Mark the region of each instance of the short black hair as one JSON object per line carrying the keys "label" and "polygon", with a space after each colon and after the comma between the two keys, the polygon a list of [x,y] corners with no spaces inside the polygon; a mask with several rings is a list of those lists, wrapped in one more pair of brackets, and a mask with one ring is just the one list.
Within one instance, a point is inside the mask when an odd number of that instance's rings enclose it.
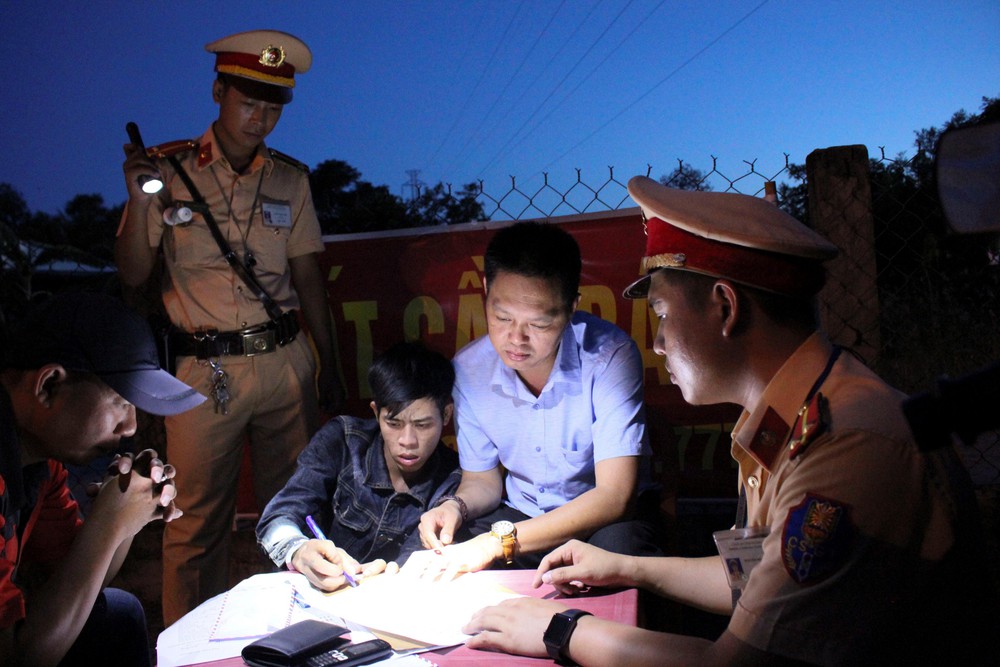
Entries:
{"label": "short black hair", "polygon": [[520,222],[496,231],[488,246],[484,258],[484,268],[488,288],[499,272],[507,272],[525,277],[551,279],[559,281],[560,294],[567,310],[572,310],[572,305],[578,294],[582,264],[580,249],[576,240],[567,232],[556,224],[535,222]]}
{"label": "short black hair", "polygon": [[450,361],[440,353],[431,350],[419,341],[404,341],[394,345],[377,357],[369,369],[368,377],[377,411],[387,409],[390,417],[394,417],[414,401],[426,398],[434,401],[443,416],[446,407],[452,400],[452,393],[455,377],[454,369]]}
{"label": "short black hair", "polygon": [[[805,331],[811,331],[819,327],[818,302],[814,296],[802,298],[779,294],[730,280],[737,291],[756,304],[763,314],[775,323]],[[725,278],[716,277],[689,271],[681,271],[664,268],[660,270],[670,276],[670,280],[681,287],[683,293],[689,303],[698,303],[700,299],[706,299],[714,283]]]}

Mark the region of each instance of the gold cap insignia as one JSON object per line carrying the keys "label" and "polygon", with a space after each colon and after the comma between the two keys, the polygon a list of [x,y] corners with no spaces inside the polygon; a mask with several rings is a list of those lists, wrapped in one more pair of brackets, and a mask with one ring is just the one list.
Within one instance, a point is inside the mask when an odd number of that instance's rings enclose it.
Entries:
{"label": "gold cap insignia", "polygon": [[259,59],[259,63],[267,67],[278,67],[282,65],[285,59],[285,50],[280,46],[269,45],[261,51],[261,55]]}
{"label": "gold cap insignia", "polygon": [[662,253],[649,257],[645,257],[640,261],[640,270],[643,274],[659,268],[681,268],[685,267],[687,260],[686,254],[682,253]]}

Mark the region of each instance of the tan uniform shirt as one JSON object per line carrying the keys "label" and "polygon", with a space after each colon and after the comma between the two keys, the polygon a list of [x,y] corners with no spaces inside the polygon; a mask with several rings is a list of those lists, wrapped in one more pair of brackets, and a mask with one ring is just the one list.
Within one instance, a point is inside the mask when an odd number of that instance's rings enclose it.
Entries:
{"label": "tan uniform shirt", "polygon": [[[178,159],[205,200],[221,231],[238,257],[244,258],[249,250],[256,262],[253,271],[265,289],[284,311],[299,308],[298,298],[291,284],[287,259],[324,250],[321,233],[311,197],[307,173],[286,161],[274,157],[262,144],[247,174],[236,175],[223,155],[211,127],[201,138],[197,149],[178,154]],[[261,302],[244,284],[225,260],[200,214],[196,213],[191,225],[170,226],[163,223],[163,209],[174,201],[191,201],[192,197],[165,159],[159,165],[166,187],[150,206],[148,219],[150,247],[159,246],[162,240],[166,269],[162,290],[167,313],[175,325],[189,332],[202,328],[215,328],[222,331],[238,330],[264,322],[269,318]]]}
{"label": "tan uniform shirt", "polygon": [[748,526],[769,526],[762,560],[752,572],[728,629],[751,646],[792,658],[822,664],[861,664],[883,656],[928,658],[929,652],[946,646],[952,638],[942,636],[938,617],[962,610],[961,591],[983,573],[963,572],[964,584],[955,585],[943,560],[955,544],[957,502],[941,461],[954,460],[954,450],[947,446],[932,458],[919,452],[900,407],[905,396],[890,387],[845,350],[818,391],[829,402],[821,433],[791,457],[788,438],[802,431],[796,417],[816,379],[822,374],[833,348],[825,338],[815,333],[788,360],[767,387],[758,405],[742,414],[734,430],[732,453],[739,465],[740,484],[747,494]]}

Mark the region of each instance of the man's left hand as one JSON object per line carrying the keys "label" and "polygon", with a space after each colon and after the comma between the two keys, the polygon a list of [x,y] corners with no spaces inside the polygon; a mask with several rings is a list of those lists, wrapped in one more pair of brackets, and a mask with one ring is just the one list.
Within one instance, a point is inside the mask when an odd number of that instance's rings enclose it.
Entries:
{"label": "man's left hand", "polygon": [[555,601],[525,597],[504,600],[498,605],[484,608],[474,614],[471,620],[462,628],[462,632],[475,635],[465,642],[469,648],[495,650],[532,657],[548,657],[547,651],[542,639],[544,633],[554,614],[567,609],[565,605]]}
{"label": "man's left hand", "polygon": [[437,550],[414,551],[401,570],[404,574],[414,574],[422,578],[444,581],[451,581],[461,573],[478,571],[487,567],[503,554],[502,547],[497,538],[487,532],[465,542],[449,545]]}

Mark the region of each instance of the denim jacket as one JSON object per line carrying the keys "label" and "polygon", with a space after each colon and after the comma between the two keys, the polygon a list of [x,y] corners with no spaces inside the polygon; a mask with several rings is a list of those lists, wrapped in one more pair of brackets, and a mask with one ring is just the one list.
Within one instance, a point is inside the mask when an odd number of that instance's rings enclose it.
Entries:
{"label": "denim jacket", "polygon": [[404,493],[394,491],[385,460],[383,441],[377,420],[340,416],[326,423],[314,436],[298,458],[296,471],[281,491],[268,503],[256,528],[257,541],[279,567],[285,566],[296,548],[312,536],[304,519],[311,514],[333,543],[362,563],[381,558],[401,564],[412,552],[421,548],[417,528],[421,515],[442,496],[454,493],[461,478],[457,454],[441,442],[423,470],[424,479]]}

